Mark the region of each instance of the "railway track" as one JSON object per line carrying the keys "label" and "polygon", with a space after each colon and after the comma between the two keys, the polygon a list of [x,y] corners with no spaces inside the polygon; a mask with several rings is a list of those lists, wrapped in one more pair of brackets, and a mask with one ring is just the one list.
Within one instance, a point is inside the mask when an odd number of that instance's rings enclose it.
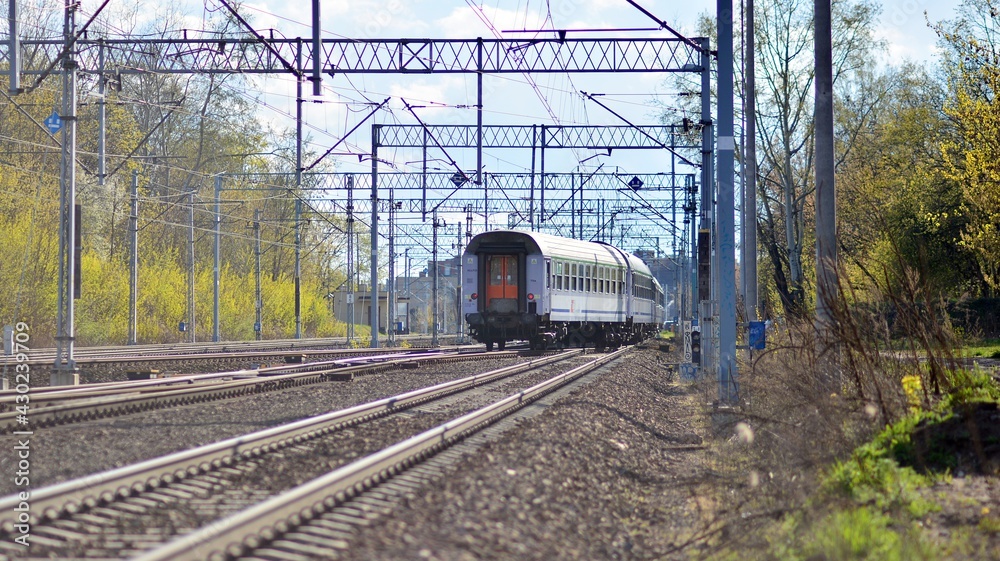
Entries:
{"label": "railway track", "polygon": [[[448,351],[387,351],[382,349],[380,353],[364,353],[358,356],[330,360],[209,374],[191,375],[160,379],[96,384],[82,386],[38,388],[31,393],[30,428],[35,429],[147,411],[168,407],[226,399],[318,383],[334,381],[348,381],[357,376],[369,375],[395,368],[414,367],[422,363],[436,363],[493,359],[504,354],[515,356],[516,352],[495,353]],[[0,392],[0,433],[26,429],[19,421],[18,394],[13,391]]]}
{"label": "railway track", "polygon": [[[445,383],[152,460],[32,491],[32,555],[67,557],[85,551],[88,556],[129,556],[167,541],[172,535],[191,535],[150,554],[153,558],[172,559],[184,539],[203,540],[199,526],[226,530],[224,540],[243,542],[228,532],[236,528],[248,529],[266,518],[269,528],[286,529],[275,512],[299,511],[299,499],[292,499],[334,479],[332,492],[315,497],[313,503],[340,508],[366,488],[381,481],[467,435],[475,427],[485,426],[553,389],[620,355],[607,355],[502,400],[389,447],[370,443],[359,452],[345,452],[344,447],[362,427],[386,439],[394,433],[392,419],[407,415],[405,432],[426,417],[437,419],[424,411],[428,404],[460,400],[462,395],[518,375],[541,375],[527,373],[582,356],[578,350],[535,359],[528,363]],[[313,468],[310,477],[320,477],[296,488],[291,481],[276,496],[273,488],[260,484],[294,458],[316,461],[340,454],[334,471]],[[19,498],[11,496],[0,500],[0,534],[7,534],[0,547],[6,555],[14,559],[26,553],[12,543],[11,535],[15,530],[11,514]],[[386,508],[389,486],[367,497],[364,509]],[[187,509],[186,522],[175,522],[173,513]],[[412,488],[413,483],[400,478],[395,488],[403,490]],[[237,522],[255,511],[250,526]],[[198,544],[194,556],[202,559],[205,546]],[[352,454],[368,454],[357,462]],[[283,505],[272,511],[275,500]],[[261,508],[270,513],[260,518]],[[266,538],[274,529],[259,534]]]}
{"label": "railway track", "polygon": [[[79,347],[74,350],[74,359],[79,367],[93,367],[110,364],[143,364],[161,361],[247,359],[256,357],[267,358],[279,358],[285,356],[308,356],[332,353],[373,353],[386,352],[387,349],[351,348],[343,338],[315,338],[262,341],[242,341],[119,346],[93,347]],[[34,348],[27,352],[28,360],[20,362],[38,367],[51,365],[55,359],[56,350],[52,348]],[[430,336],[397,336],[397,342],[405,342],[414,347],[429,347]],[[18,365],[15,356],[0,356],[0,367]],[[441,337],[444,342],[448,337]]]}

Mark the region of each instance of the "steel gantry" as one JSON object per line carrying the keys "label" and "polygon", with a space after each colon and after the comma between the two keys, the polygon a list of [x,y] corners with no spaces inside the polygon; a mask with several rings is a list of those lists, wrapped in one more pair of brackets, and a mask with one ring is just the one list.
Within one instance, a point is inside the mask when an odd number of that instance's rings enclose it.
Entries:
{"label": "steel gantry", "polygon": [[[475,128],[477,163],[473,183],[483,188],[482,151],[488,128],[483,125],[483,76],[487,74],[582,73],[694,73],[703,75],[701,96],[707,105],[710,53],[707,39],[699,43],[681,38],[568,38],[519,40],[497,39],[318,39],[318,28],[312,39],[264,37],[250,28],[246,35],[223,37],[209,36],[158,39],[114,38],[92,38],[76,32],[74,21],[68,15],[65,41],[18,41],[16,31],[0,49],[0,63],[10,68],[12,90],[19,91],[20,75],[35,77],[35,88],[51,72],[57,61],[63,60],[63,71],[71,82],[75,74],[120,75],[152,73],[175,74],[205,73],[224,74],[291,74],[297,77],[297,122],[301,124],[302,80],[312,80],[318,92],[320,75],[473,73],[477,75],[477,124]],[[66,353],[56,363],[73,365],[71,282],[61,283],[59,298],[71,302],[68,314],[60,314],[60,335],[66,338]],[[371,228],[377,234],[379,198],[377,159],[372,159]],[[72,267],[75,241],[63,230],[65,249],[60,251],[62,267]],[[710,134],[702,135],[702,172],[707,171],[713,153]],[[703,202],[712,200],[712,178],[703,176],[701,184]],[[605,128],[599,135],[633,134],[636,127]],[[372,346],[378,346],[378,309],[372,315]],[[377,307],[377,266],[372,266],[372,304]],[[72,201],[76,186],[71,177],[63,188],[65,199]],[[376,263],[379,235],[372,236],[372,261]],[[703,131],[711,127],[711,117],[702,113]],[[300,181],[303,166],[298,156],[296,173]],[[301,125],[298,125],[297,146],[301,147]],[[63,111],[69,119],[74,117],[74,110]],[[548,130],[540,135],[548,145]],[[67,15],[76,8],[67,7]]]}

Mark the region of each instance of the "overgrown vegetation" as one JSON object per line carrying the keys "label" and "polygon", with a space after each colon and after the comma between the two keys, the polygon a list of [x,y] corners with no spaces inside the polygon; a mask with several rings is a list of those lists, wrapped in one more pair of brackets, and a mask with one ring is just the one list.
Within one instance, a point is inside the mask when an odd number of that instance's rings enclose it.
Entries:
{"label": "overgrown vegetation", "polygon": [[[190,75],[144,73],[106,76],[108,176],[102,185],[97,176],[98,79],[80,78],[77,192],[82,208],[82,293],[76,307],[77,345],[125,344],[128,318],[131,184],[135,173],[138,198],[138,341],[170,342],[191,336],[178,331],[179,323],[194,321],[197,340],[211,337],[213,280],[212,273],[215,179],[222,177],[220,276],[221,336],[225,339],[254,339],[255,234],[259,232],[263,315],[261,333],[264,338],[292,337],[295,331],[295,238],[301,238],[301,327],[305,336],[343,336],[347,327],[334,319],[329,294],[345,284],[345,218],[321,212],[308,180],[298,187],[293,178],[295,154],[292,132],[268,128],[255,110],[253,77],[233,75]],[[9,292],[0,302],[1,323],[28,322],[35,346],[51,345],[55,334],[60,156],[56,143],[41,123],[61,102],[51,80],[28,92],[0,100],[0,234],[9,250],[0,264],[0,280]],[[112,4],[108,9],[121,29],[103,29],[100,19],[89,30],[90,36],[133,34],[149,37],[168,36],[182,17],[176,6],[160,5],[156,14],[138,14],[141,5]],[[21,19],[39,24],[21,27],[25,40],[61,26],[62,4],[56,9],[49,0],[20,3]],[[211,32],[234,37],[246,31],[222,10],[205,23]],[[304,162],[316,160],[306,137]],[[323,160],[313,171],[331,171],[331,163]],[[295,224],[297,200],[302,218]],[[150,59],[163,54],[148,52]]]}

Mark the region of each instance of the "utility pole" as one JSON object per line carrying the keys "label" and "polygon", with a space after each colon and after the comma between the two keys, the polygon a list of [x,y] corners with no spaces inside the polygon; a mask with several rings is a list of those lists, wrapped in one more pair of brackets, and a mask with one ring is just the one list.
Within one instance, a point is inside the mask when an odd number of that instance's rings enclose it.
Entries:
{"label": "utility pole", "polygon": [[536,149],[537,139],[537,125],[532,124],[532,131],[531,164],[530,176],[529,205],[529,225],[531,231],[536,231],[535,214],[535,202],[534,198],[535,186]]}
{"label": "utility pole", "polygon": [[711,117],[711,59],[710,40],[703,37],[701,59],[702,68],[701,81],[702,166],[701,175],[702,182],[700,195],[701,201],[697,237],[692,239],[696,247],[697,277],[697,290],[694,296],[697,303],[696,309],[701,333],[701,361],[699,365],[703,374],[713,371],[712,335],[713,329],[712,274],[712,238],[714,210],[713,197],[714,174],[713,157],[713,123]]}
{"label": "utility pole", "polygon": [[378,135],[379,128],[376,124],[373,129],[371,168],[371,197],[370,246],[371,250],[370,261],[370,279],[371,283],[370,314],[371,337],[370,348],[379,348],[379,333],[378,272],[377,268],[378,258]]}
{"label": "utility pole", "polygon": [[345,177],[347,196],[347,277],[347,340],[348,344],[352,343],[355,335],[354,329],[355,323],[355,270],[357,266],[355,258],[354,237],[353,192],[354,178],[352,174]]}
{"label": "utility pole", "polygon": [[432,325],[432,337],[431,344],[433,348],[439,346],[438,333],[438,294],[439,289],[438,266],[438,229],[440,225],[437,215],[437,211],[434,210],[432,216],[432,309],[432,314],[433,318]]}
{"label": "utility pole", "polygon": [[[297,90],[296,103],[296,158],[295,185],[294,254],[294,298],[295,320],[295,339],[300,339],[302,335],[301,306],[301,225],[302,203],[301,199],[302,169],[302,106],[303,102],[302,85],[303,80],[302,67],[302,43],[300,39],[296,53],[296,68],[298,72],[296,83]],[[314,16],[318,18],[318,1],[314,7]],[[319,82],[314,82],[314,88],[317,93],[320,86]],[[318,29],[314,29],[314,37],[318,37]],[[319,65],[318,60],[314,60],[314,66]],[[314,57],[318,57],[319,53],[314,53]]]}
{"label": "utility pole", "polygon": [[719,401],[725,404],[736,404],[739,396],[738,388],[736,354],[735,206],[734,172],[735,142],[734,136],[733,23],[732,0],[718,0],[717,6],[719,38],[718,53],[718,171],[717,197],[718,269],[717,273],[719,308],[718,316],[719,348],[718,378],[720,386]]}
{"label": "utility pole", "polygon": [[222,179],[221,175],[216,175],[214,182],[214,214],[213,218],[214,226],[213,263],[213,330],[212,341],[216,342],[220,341],[220,263],[221,252],[220,248],[221,242],[221,199]]}
{"label": "utility pole", "polygon": [[395,257],[394,241],[395,216],[396,204],[394,200],[394,190],[390,188],[389,202],[388,231],[388,252],[389,256],[387,280],[387,310],[386,331],[387,345],[391,347],[395,344],[394,332],[396,323],[395,318],[395,273],[394,269]]}
{"label": "utility pole", "polygon": [[836,202],[834,152],[834,118],[833,96],[831,0],[815,0],[815,46],[816,76],[815,87],[816,215],[817,289],[817,325],[821,331],[827,331],[835,325],[834,303],[837,299],[838,283],[836,235]]}
{"label": "utility pole", "polygon": [[489,213],[488,206],[489,196],[488,189],[483,176],[483,59],[483,54],[484,44],[483,40],[480,36],[476,41],[477,51],[477,136],[476,134],[477,142],[476,152],[477,162],[477,170],[476,183],[483,189],[484,219],[485,231],[489,231]]}
{"label": "utility pole", "polygon": [[103,42],[103,38],[99,38],[98,48],[99,53],[98,96],[98,185],[104,186],[106,178],[106,79],[104,74],[105,54],[105,48]]}
{"label": "utility pole", "polygon": [[745,113],[747,150],[745,158],[746,164],[746,188],[744,204],[745,211],[743,229],[744,233],[743,244],[743,255],[745,279],[745,305],[748,319],[754,321],[758,319],[757,235],[757,213],[756,184],[757,166],[756,162],[755,83],[755,33],[754,0],[747,0],[747,14],[745,35],[747,42],[747,48],[744,74],[746,81],[745,87],[746,105]]}
{"label": "utility pole", "polygon": [[191,343],[196,342],[195,307],[195,230],[194,226],[195,216],[194,208],[195,188],[192,184],[188,192],[189,212],[188,245],[189,249],[188,260],[188,324],[187,328],[190,332],[189,339]]}
{"label": "utility pole", "polygon": [[18,24],[19,20],[18,0],[8,0],[9,38],[8,63],[9,83],[9,92],[12,96],[22,93],[20,86],[20,44]]}
{"label": "utility pole", "polygon": [[255,277],[255,322],[254,327],[256,340],[262,340],[262,305],[261,282],[261,236],[260,209],[255,209],[253,226],[254,236]]}
{"label": "utility pole", "polygon": [[128,345],[135,345],[137,341],[137,279],[138,257],[138,172],[134,170],[132,174],[130,204],[129,230],[130,234],[130,263],[129,306],[129,324]]}
{"label": "utility pole", "polygon": [[77,296],[76,191],[76,128],[77,90],[76,77],[78,64],[75,58],[75,15],[78,4],[70,2],[65,6],[64,19],[64,41],[62,109],[62,150],[60,191],[59,288],[57,307],[57,350],[54,370],[50,377],[50,385],[76,385],[79,381],[79,371],[74,360],[74,300]]}
{"label": "utility pole", "polygon": [[464,320],[462,310],[463,295],[462,291],[463,267],[463,262],[462,258],[463,252],[462,245],[463,241],[462,230],[462,224],[459,220],[457,231],[456,255],[457,267],[457,276],[455,284],[456,298],[456,343],[464,343]]}
{"label": "utility pole", "polygon": [[410,307],[412,296],[410,292],[410,279],[411,263],[409,255],[410,247],[407,247],[404,251],[405,274],[404,279],[404,288],[407,300],[406,313],[405,323],[406,321],[407,334],[413,330],[410,322]]}

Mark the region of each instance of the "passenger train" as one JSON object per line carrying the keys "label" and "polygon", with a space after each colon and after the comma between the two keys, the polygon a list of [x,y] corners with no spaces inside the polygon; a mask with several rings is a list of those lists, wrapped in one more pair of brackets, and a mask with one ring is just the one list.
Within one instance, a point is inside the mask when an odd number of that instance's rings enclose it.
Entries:
{"label": "passenger train", "polygon": [[636,343],[656,333],[665,318],[663,290],[644,262],[635,256],[605,243],[581,241],[542,233],[504,230],[483,233],[472,238],[462,257],[463,312],[473,338],[486,345],[487,350],[504,349],[507,341],[525,340],[535,349],[543,349],[550,345],[583,347],[590,343],[600,351],[625,344]]}

